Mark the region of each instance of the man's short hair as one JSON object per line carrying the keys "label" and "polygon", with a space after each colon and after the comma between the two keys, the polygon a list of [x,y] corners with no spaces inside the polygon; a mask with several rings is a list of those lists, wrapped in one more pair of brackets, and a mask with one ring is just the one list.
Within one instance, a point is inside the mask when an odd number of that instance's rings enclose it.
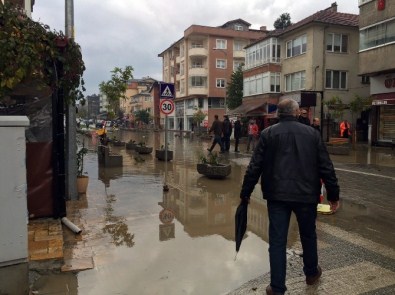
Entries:
{"label": "man's short hair", "polygon": [[293,115],[295,115],[295,112],[299,109],[299,105],[298,104],[295,100],[291,99],[285,99],[278,103],[278,116],[281,117]]}

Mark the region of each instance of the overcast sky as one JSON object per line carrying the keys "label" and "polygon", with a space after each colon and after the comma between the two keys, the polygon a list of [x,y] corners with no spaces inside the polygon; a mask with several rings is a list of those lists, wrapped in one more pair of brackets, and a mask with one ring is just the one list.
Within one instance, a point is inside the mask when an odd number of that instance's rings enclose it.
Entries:
{"label": "overcast sky", "polygon": [[[85,95],[98,94],[100,82],[109,80],[111,76],[110,71],[116,67],[132,66],[134,70],[133,74],[134,78],[140,78],[148,76],[162,81],[161,60],[158,55],[183,36],[183,31],[193,24],[208,26],[220,26],[228,21],[240,18],[250,23],[252,29],[259,29],[262,25],[272,30],[274,21],[283,13],[288,12],[293,23],[297,22],[310,15],[331,5],[336,0],[281,0],[277,1],[269,0],[122,0],[106,0],[102,1],[92,0],[74,0],[74,15],[75,37],[76,42],[80,44],[86,68],[84,75],[87,90]],[[52,30],[65,32],[65,0],[36,0],[32,16],[34,20],[49,25]],[[359,14],[358,0],[337,0],[338,12]]]}

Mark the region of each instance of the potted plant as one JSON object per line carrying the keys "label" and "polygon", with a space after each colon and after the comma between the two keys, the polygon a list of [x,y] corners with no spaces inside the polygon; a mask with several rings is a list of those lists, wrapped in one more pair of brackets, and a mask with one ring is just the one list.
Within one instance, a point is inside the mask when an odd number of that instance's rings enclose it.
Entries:
{"label": "potted plant", "polygon": [[168,149],[166,150],[164,145],[162,145],[161,148],[156,150],[155,155],[158,160],[163,161],[169,161],[173,159],[173,151],[172,151]]}
{"label": "potted plant", "polygon": [[197,164],[197,169],[198,173],[204,175],[209,178],[220,179],[226,178],[231,172],[231,165],[229,164],[223,164],[219,162],[219,158],[217,153],[210,153],[207,157],[203,155],[200,158],[200,163]]}
{"label": "potted plant", "polygon": [[119,147],[125,146],[125,142],[121,141],[114,136],[112,140],[111,141],[114,147],[115,146],[121,146]]}
{"label": "potted plant", "polygon": [[84,158],[88,151],[88,149],[84,147],[84,144],[77,152],[76,156],[77,164],[77,192],[80,193],[86,193],[89,180],[88,176],[84,174]]}
{"label": "potted plant", "polygon": [[130,139],[129,142],[126,143],[126,149],[129,150],[135,150],[137,144],[136,143],[134,140]]}
{"label": "potted plant", "polygon": [[154,148],[150,147],[146,146],[146,145],[145,141],[142,141],[137,144],[135,148],[136,152],[138,152],[140,154],[148,154],[152,153],[153,149]]}

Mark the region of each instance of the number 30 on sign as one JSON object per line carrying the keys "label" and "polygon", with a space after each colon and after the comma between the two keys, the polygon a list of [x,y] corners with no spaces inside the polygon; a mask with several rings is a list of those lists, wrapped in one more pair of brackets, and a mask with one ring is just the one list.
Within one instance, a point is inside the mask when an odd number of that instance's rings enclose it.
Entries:
{"label": "number 30 on sign", "polygon": [[162,99],[160,103],[160,109],[163,114],[168,115],[173,113],[175,107],[174,104],[173,100],[167,99]]}

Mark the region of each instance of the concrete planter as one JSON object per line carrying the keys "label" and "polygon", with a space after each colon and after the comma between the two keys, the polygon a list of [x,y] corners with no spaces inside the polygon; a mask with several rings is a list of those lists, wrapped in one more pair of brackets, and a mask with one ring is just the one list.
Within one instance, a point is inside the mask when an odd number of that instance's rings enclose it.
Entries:
{"label": "concrete planter", "polygon": [[209,178],[218,179],[222,179],[227,177],[231,172],[231,165],[229,164],[219,164],[215,165],[199,163],[198,165],[197,163],[197,169],[198,173],[204,175]]}
{"label": "concrete planter", "polygon": [[136,152],[138,152],[140,154],[148,154],[152,153],[153,149],[152,147],[142,146],[137,145],[135,148]]}
{"label": "concrete planter", "polygon": [[128,142],[127,144],[126,142],[126,149],[129,150],[135,150],[135,149],[137,145],[137,144],[132,142]]}
{"label": "concrete planter", "polygon": [[[166,159],[166,151],[164,150],[156,150],[155,152],[155,156],[158,160],[163,161],[165,161]],[[167,153],[167,161],[171,161],[173,158],[173,151],[169,151],[168,149]]]}

